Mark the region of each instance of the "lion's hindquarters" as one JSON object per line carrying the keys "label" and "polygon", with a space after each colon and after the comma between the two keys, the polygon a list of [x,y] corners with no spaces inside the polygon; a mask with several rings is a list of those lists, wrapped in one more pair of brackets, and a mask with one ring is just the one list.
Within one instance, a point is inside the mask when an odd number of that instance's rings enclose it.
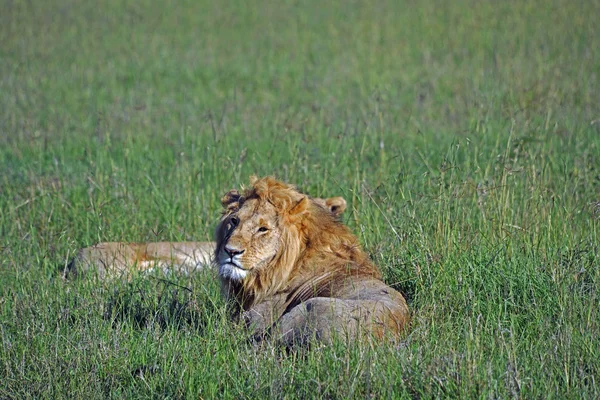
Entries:
{"label": "lion's hindquarters", "polygon": [[[294,292],[299,296],[292,296],[288,294],[272,296],[253,306],[243,314],[248,326],[252,328],[254,338],[261,340],[265,336],[287,347],[304,346],[314,339],[325,344],[338,340],[347,343],[372,339],[395,339],[403,336],[408,326],[410,316],[407,304],[402,295],[379,279],[358,276],[345,278],[341,280],[327,283],[319,290],[317,280],[309,280],[312,284],[307,286],[312,292],[304,293],[302,285]],[[297,297],[301,298],[298,304],[294,301]]]}
{"label": "lion's hindquarters", "polygon": [[64,273],[65,277],[72,276],[78,276],[93,271],[98,277],[102,279],[110,275],[124,272],[124,268],[128,265],[128,260],[135,259],[135,252],[128,244],[115,242],[107,242],[80,249],[74,257],[70,261]]}
{"label": "lion's hindquarters", "polygon": [[365,299],[353,300],[323,297],[315,297],[304,302],[295,307],[281,318],[275,328],[276,339],[287,346],[304,345],[313,339],[330,344],[335,339],[345,342],[350,342],[373,336],[378,339],[389,338],[396,338],[402,334],[408,322],[408,310],[405,304],[400,304],[389,299]]}

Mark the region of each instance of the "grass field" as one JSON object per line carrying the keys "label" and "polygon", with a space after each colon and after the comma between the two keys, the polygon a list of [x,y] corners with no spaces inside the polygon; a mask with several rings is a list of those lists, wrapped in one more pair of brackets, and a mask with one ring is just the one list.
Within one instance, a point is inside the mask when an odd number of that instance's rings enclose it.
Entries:
{"label": "grass field", "polygon": [[[257,1],[43,1],[3,0],[0,26],[0,398],[432,398],[600,398],[600,3],[593,1],[540,0],[526,1]],[[220,212],[219,198],[229,189],[247,183],[250,174],[273,174],[316,196],[345,196],[350,206],[344,217],[391,284],[407,296],[414,318],[410,335],[394,347],[335,346],[289,354],[270,348],[258,350],[249,345],[243,332],[229,324],[213,271],[189,278],[146,277],[104,285],[85,279],[64,282],[59,273],[76,249],[100,241],[209,240]]]}

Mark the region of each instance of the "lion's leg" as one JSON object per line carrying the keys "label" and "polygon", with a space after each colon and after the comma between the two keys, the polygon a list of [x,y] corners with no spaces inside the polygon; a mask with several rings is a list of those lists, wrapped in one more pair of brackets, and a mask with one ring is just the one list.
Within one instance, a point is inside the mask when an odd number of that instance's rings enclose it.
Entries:
{"label": "lion's leg", "polygon": [[253,306],[242,314],[242,320],[256,338],[262,335],[262,333],[276,322],[283,314],[286,308],[286,302],[287,294],[279,294],[281,295],[276,295]]}
{"label": "lion's leg", "polygon": [[347,300],[320,297],[310,299],[300,304],[283,316],[271,332],[276,340],[287,346],[302,346],[314,339],[321,342],[329,343],[336,339],[348,342],[373,336],[380,338],[387,337],[396,337],[403,331],[405,320],[402,315],[398,315],[394,307],[384,302],[371,300]]}

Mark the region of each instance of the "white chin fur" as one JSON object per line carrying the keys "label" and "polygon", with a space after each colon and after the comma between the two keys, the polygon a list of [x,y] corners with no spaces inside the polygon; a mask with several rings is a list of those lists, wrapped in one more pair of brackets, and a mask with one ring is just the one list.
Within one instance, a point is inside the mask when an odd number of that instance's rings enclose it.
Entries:
{"label": "white chin fur", "polygon": [[241,269],[232,264],[228,263],[226,264],[222,264],[219,269],[219,274],[221,277],[230,279],[236,281],[240,281],[244,279],[247,275],[248,271]]}

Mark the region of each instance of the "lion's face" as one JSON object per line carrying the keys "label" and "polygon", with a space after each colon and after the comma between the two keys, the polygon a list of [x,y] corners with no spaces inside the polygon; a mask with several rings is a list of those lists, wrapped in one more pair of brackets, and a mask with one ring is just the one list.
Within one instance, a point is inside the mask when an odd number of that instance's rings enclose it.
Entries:
{"label": "lion's face", "polygon": [[281,236],[281,229],[275,207],[271,203],[255,199],[248,199],[238,209],[225,216],[221,224],[223,240],[218,242],[217,257],[220,277],[240,282],[250,274],[257,273],[262,269],[267,267],[279,252],[282,245]]}
{"label": "lion's face", "polygon": [[273,180],[264,179],[255,181],[257,185],[242,195],[236,190],[229,191],[221,200],[225,211],[216,233],[217,239],[216,260],[219,266],[219,274],[223,279],[240,282],[249,277],[272,274],[280,264],[279,278],[282,282],[290,271],[292,259],[298,255],[300,243],[299,243],[296,223],[305,215],[310,204],[337,219],[346,209],[346,201],[341,197],[322,199],[318,198],[312,199],[289,186]]}

